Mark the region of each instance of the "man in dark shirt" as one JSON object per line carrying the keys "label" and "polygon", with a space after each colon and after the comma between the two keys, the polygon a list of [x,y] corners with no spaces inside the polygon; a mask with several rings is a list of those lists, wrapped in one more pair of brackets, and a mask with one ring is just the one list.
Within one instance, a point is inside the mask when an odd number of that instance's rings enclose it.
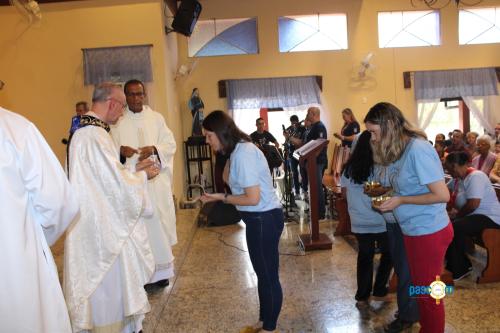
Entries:
{"label": "man in dark shirt", "polygon": [[268,145],[270,142],[274,144],[277,148],[279,148],[279,144],[275,138],[272,134],[265,130],[265,122],[263,118],[259,118],[256,120],[256,124],[257,130],[250,135],[251,138],[254,143],[262,148],[264,145]]}
{"label": "man in dark shirt", "polygon": [[[311,123],[310,129],[305,139],[305,142],[301,142],[301,140],[296,140],[292,138],[292,142],[298,146],[302,143],[306,143],[312,140],[321,139],[327,139],[327,132],[326,128],[320,119],[320,109],[317,107],[310,107],[307,112],[306,120]],[[326,210],[325,207],[325,197],[322,185],[323,174],[327,166],[327,147],[324,147],[321,152],[318,156],[316,161],[317,165],[316,173],[318,188],[320,189],[319,198],[319,219],[324,219]]]}
{"label": "man in dark shirt", "polygon": [[302,140],[303,135],[305,131],[305,126],[300,125],[298,117],[296,115],[292,115],[290,118],[291,125],[283,133],[286,139],[285,148],[287,155],[288,166],[289,166],[292,173],[293,180],[293,184],[295,191],[295,195],[300,195],[300,190],[299,173],[298,168],[299,162],[292,156],[295,149],[295,145],[290,141],[289,137],[294,137]]}

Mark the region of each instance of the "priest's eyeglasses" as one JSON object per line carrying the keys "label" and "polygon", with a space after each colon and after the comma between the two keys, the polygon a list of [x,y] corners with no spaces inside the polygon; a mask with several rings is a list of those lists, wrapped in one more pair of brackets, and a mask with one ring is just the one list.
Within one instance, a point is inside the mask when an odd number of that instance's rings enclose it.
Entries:
{"label": "priest's eyeglasses", "polygon": [[142,97],[144,96],[144,92],[127,92],[126,95],[128,97]]}

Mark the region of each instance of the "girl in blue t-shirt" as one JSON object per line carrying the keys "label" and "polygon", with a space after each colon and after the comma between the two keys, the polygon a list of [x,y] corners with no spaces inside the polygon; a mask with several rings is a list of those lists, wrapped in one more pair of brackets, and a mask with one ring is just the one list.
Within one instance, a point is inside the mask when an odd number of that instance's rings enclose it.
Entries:
{"label": "girl in blue t-shirt", "polygon": [[279,278],[279,255],[278,250],[279,240],[284,227],[284,219],[281,205],[272,185],[272,181],[267,162],[262,152],[251,141],[250,137],[241,131],[224,111],[213,111],[203,120],[203,131],[207,142],[213,150],[229,156],[223,175],[224,179],[231,189],[232,194],[225,193],[204,194],[201,198],[202,202],[207,202],[221,200],[225,203],[232,204],[236,206],[246,227],[246,239],[250,258],[258,280],[258,292],[260,304],[259,320],[256,324],[242,328],[239,333],[271,332],[276,329],[277,321],[282,305],[282,290]]}
{"label": "girl in blue t-shirt", "polygon": [[[389,103],[378,103],[370,109],[364,120],[367,130],[371,132],[373,153],[375,163],[387,167],[390,173],[389,177],[394,193],[390,199],[382,203],[378,208],[383,212],[391,212],[402,229],[413,286],[429,286],[441,274],[446,250],[453,237],[453,231],[446,210],[446,203],[449,199],[449,192],[444,181],[444,174],[440,160],[435,150],[426,139],[425,133],[411,126],[398,108]],[[428,295],[418,297],[421,332],[444,333],[445,321],[444,305],[442,301],[438,303]]]}

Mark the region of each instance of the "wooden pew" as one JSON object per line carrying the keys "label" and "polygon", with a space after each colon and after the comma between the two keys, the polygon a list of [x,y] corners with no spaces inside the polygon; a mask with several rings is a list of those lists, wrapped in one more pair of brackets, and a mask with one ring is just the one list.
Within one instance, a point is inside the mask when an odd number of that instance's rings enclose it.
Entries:
{"label": "wooden pew", "polygon": [[482,243],[476,242],[475,243],[485,248],[487,252],[487,261],[486,265],[481,274],[477,279],[477,283],[483,283],[500,282],[500,229],[485,229],[482,233]]}
{"label": "wooden pew", "polygon": [[[483,283],[500,282],[500,229],[485,229],[482,233],[481,237],[472,237],[473,244],[478,245],[486,249],[487,255],[487,260],[486,265],[482,271],[476,282],[479,284]],[[500,185],[494,184],[493,186],[497,195],[500,202]]]}

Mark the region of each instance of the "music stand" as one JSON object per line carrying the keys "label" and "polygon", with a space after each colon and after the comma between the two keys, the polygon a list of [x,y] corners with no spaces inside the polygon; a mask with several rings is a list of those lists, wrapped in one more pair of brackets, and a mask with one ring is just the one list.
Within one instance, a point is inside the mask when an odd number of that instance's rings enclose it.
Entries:
{"label": "music stand", "polygon": [[318,220],[319,210],[319,199],[318,201],[319,188],[322,184],[318,184],[316,167],[317,169],[317,157],[321,152],[328,145],[329,141],[325,139],[318,139],[310,141],[295,151],[293,155],[294,158],[298,159],[301,167],[305,165],[309,181],[309,185],[310,189],[309,193],[310,215],[310,234],[303,234],[299,235],[299,241],[302,248],[306,251],[321,249],[332,249],[332,242],[327,235],[319,232],[319,224]]}

